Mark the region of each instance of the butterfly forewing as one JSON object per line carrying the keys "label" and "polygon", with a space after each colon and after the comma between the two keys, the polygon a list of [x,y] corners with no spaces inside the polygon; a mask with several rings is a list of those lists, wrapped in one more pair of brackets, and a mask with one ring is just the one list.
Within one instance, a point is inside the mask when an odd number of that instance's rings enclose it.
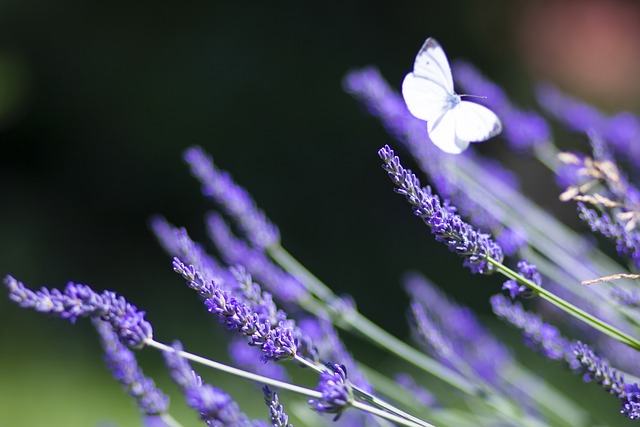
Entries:
{"label": "butterfly forewing", "polygon": [[449,95],[444,87],[429,79],[421,78],[410,72],[405,78],[402,85],[402,91],[405,102],[412,115],[422,120],[429,122],[438,118],[447,108],[447,100]]}
{"label": "butterfly forewing", "polygon": [[428,38],[418,53],[415,60],[413,73],[418,77],[431,80],[437,84],[443,86],[448,93],[453,94],[454,90],[452,75],[446,55],[438,42],[432,38]]}

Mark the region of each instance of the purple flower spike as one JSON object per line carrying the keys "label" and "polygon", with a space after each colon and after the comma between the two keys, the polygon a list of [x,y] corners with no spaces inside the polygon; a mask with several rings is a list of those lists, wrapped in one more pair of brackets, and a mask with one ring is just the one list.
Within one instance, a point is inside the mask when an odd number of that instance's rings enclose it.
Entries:
{"label": "purple flower spike", "polygon": [[408,374],[403,373],[395,375],[395,380],[400,386],[409,391],[412,396],[424,407],[432,408],[437,405],[437,401],[434,395],[426,389],[416,383],[414,377]]}
{"label": "purple flower spike", "polygon": [[293,359],[298,351],[298,343],[297,332],[284,321],[273,327],[270,320],[263,318],[247,304],[239,300],[228,291],[221,288],[213,282],[207,283],[199,272],[194,267],[183,264],[179,259],[175,258],[173,262],[174,270],[180,274],[187,281],[188,286],[198,291],[204,299],[205,306],[209,312],[216,314],[221,322],[225,323],[228,329],[235,330],[249,338],[249,345],[260,347],[263,353],[262,359],[276,361]]}
{"label": "purple flower spike", "polygon": [[611,367],[607,361],[597,356],[590,347],[580,342],[576,342],[573,348],[574,353],[579,363],[585,371],[583,378],[585,382],[589,382],[594,381],[605,389],[609,393],[618,396],[622,396],[624,392],[624,377],[616,369]]}
{"label": "purple flower spike", "polygon": [[344,411],[354,401],[351,387],[347,378],[346,368],[342,365],[331,363],[327,363],[328,370],[321,373],[318,389],[322,394],[322,400],[309,399],[308,403],[313,406],[318,413],[332,413],[336,414],[332,421],[338,420]]}
{"label": "purple flower spike", "polygon": [[271,423],[273,427],[293,427],[293,425],[288,423],[288,415],[284,411],[283,406],[279,403],[279,399],[277,393],[273,392],[265,385],[262,389],[266,405],[269,406]]}
{"label": "purple flower spike", "polygon": [[185,151],[184,158],[191,168],[192,175],[201,182],[203,194],[212,199],[221,206],[228,215],[234,219],[254,247],[261,248],[279,244],[280,236],[277,228],[258,207],[247,191],[235,183],[228,173],[217,169],[211,157],[206,154],[200,147],[191,147]]}
{"label": "purple flower spike", "polygon": [[[521,285],[519,282],[510,279],[504,282],[502,289],[509,292],[511,299],[514,299],[518,296],[525,298],[531,298],[536,295],[535,290],[525,285]],[[518,268],[521,275],[538,285],[541,287],[542,279],[535,265],[527,263],[527,260],[521,260],[518,264]]]}
{"label": "purple flower spike", "polygon": [[580,219],[587,223],[593,232],[597,232],[609,239],[615,242],[617,252],[622,255],[628,255],[636,266],[640,268],[640,233],[632,230],[627,230],[625,223],[616,218],[612,218],[609,214],[605,212],[599,213],[593,209],[587,208],[584,203],[578,201],[577,206]]}
{"label": "purple flower spike", "polygon": [[501,247],[491,239],[489,235],[482,233],[463,221],[456,213],[455,207],[451,206],[447,200],[441,202],[439,196],[432,193],[430,187],[421,188],[419,179],[410,171],[404,168],[392,149],[388,146],[384,146],[378,153],[383,162],[383,167],[396,187],[395,191],[399,194],[403,195],[412,206],[415,215],[420,217],[430,228],[437,241],[445,243],[449,250],[465,258],[464,265],[470,268],[473,273],[492,274],[496,268],[486,261],[488,256],[500,263],[504,257]]}
{"label": "purple flower spike", "polygon": [[62,319],[67,319],[73,323],[80,317],[98,318],[109,323],[121,341],[131,348],[139,348],[144,346],[146,340],[151,339],[153,335],[152,325],[144,319],[145,312],[141,311],[121,297],[110,291],[104,291],[100,294],[96,293],[88,286],[79,284],[69,283],[63,291],[43,287],[38,291],[33,291],[11,276],[7,276],[4,281],[9,291],[9,298],[23,308],[31,308],[37,311],[51,314]]}
{"label": "purple flower spike", "polygon": [[620,412],[627,417],[632,420],[640,419],[640,389],[637,383],[632,384],[624,384],[624,394],[622,398],[622,408]]}
{"label": "purple flower spike", "polygon": [[551,325],[545,323],[536,315],[528,312],[524,310],[520,302],[512,303],[503,294],[498,294],[491,297],[490,301],[494,312],[498,317],[512,324],[517,328],[522,330],[525,342],[529,347],[539,352],[546,358],[553,360],[564,360],[571,369],[575,369],[579,366],[573,351],[573,344],[566,338],[562,336],[557,328]]}
{"label": "purple flower spike", "polygon": [[225,392],[208,384],[203,384],[201,377],[191,368],[187,360],[177,353],[183,350],[181,344],[176,341],[172,346],[175,351],[164,351],[165,362],[171,373],[171,377],[180,388],[189,406],[199,412],[201,418],[207,425],[219,427],[226,426],[249,427],[253,425],[250,419],[240,411],[237,403]]}
{"label": "purple flower spike", "polygon": [[144,375],[138,365],[134,353],[120,343],[117,336],[109,324],[96,318],[93,323],[100,336],[102,345],[105,352],[105,360],[114,377],[137,402],[141,412],[146,415],[158,415],[166,412],[168,408],[169,398],[165,395],[157,388],[152,380]]}

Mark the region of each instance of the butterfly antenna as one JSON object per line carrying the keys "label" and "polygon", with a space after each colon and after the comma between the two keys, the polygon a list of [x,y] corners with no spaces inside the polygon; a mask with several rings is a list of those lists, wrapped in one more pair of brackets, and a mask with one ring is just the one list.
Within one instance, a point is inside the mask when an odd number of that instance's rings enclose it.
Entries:
{"label": "butterfly antenna", "polygon": [[470,97],[483,99],[487,99],[487,96],[482,96],[466,94],[461,94],[458,96],[463,97]]}

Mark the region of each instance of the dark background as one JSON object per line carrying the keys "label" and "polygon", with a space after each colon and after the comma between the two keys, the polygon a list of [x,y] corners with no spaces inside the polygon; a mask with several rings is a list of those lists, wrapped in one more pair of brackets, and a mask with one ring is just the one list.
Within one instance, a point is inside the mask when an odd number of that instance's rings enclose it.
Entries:
{"label": "dark background", "polygon": [[[207,354],[217,347],[214,323],[171,269],[170,258],[159,248],[146,223],[151,215],[161,213],[174,224],[186,226],[195,239],[206,242],[202,216],[212,206],[199,195],[199,185],[190,177],[180,155],[187,146],[201,145],[247,189],[281,230],[283,246],[336,291],[353,295],[363,313],[402,338],[407,334],[405,312],[407,300],[399,286],[401,274],[410,269],[419,269],[466,304],[486,313],[488,296],[499,289],[500,279],[472,276],[460,267],[461,260],[433,241],[400,197],[395,195],[375,153],[385,142],[399,148],[341,87],[341,79],[350,68],[375,64],[394,87],[398,87],[426,36],[437,37],[451,58],[466,58],[512,93],[517,102],[530,106],[532,73],[523,63],[515,34],[524,9],[521,2],[429,1],[399,3],[359,1],[306,4],[294,2],[105,2],[15,0],[0,2],[0,274],[11,274],[33,287],[43,285],[63,287],[69,280],[116,291],[147,312],[159,340],[183,339],[189,348]],[[35,425],[94,425],[102,419],[129,425],[137,418],[135,409],[102,367],[93,331],[82,320],[75,326],[18,308],[0,297],[0,426]],[[162,384],[168,383],[156,353],[147,349],[142,355]],[[499,156],[505,144],[498,137],[485,152]],[[375,367],[379,356],[366,356]]]}

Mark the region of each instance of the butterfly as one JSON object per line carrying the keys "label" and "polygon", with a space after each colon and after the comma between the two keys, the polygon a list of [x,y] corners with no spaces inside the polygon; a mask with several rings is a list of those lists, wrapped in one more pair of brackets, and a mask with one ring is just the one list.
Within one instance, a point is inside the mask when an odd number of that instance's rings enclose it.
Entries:
{"label": "butterfly", "polygon": [[414,64],[413,72],[407,74],[402,85],[402,91],[405,102],[411,114],[419,119],[427,121],[427,128],[429,137],[434,144],[446,153],[459,154],[468,147],[470,142],[480,142],[497,135],[502,131],[502,125],[500,119],[489,109],[479,104],[460,99],[468,95],[459,95],[454,92],[452,73],[446,56],[439,43],[434,38],[427,38],[417,55]]}

